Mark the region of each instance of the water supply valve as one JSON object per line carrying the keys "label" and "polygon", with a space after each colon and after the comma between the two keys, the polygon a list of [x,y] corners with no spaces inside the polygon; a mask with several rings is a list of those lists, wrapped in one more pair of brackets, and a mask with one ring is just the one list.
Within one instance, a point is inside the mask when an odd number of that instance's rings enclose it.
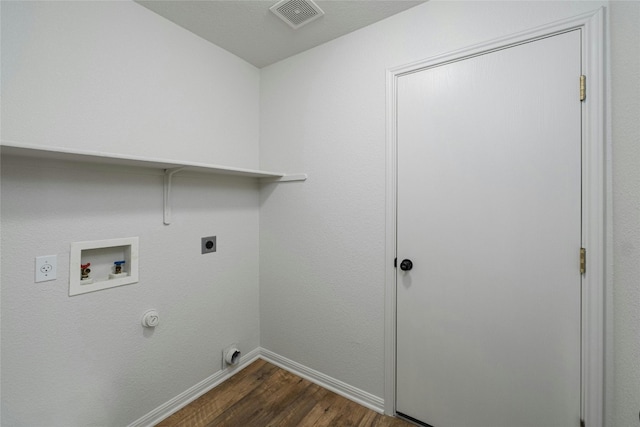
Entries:
{"label": "water supply valve", "polygon": [[123,260],[121,261],[115,261],[114,264],[114,272],[115,274],[119,274],[122,273],[122,265],[127,261]]}
{"label": "water supply valve", "polygon": [[80,266],[81,280],[80,284],[92,284],[94,279],[90,278],[91,269],[89,268],[91,264],[89,263],[85,263],[87,264],[81,264]]}
{"label": "water supply valve", "polygon": [[109,279],[114,279],[123,277],[128,276],[128,272],[127,274],[123,269],[123,264],[127,263],[126,262],[125,260],[120,260],[122,261],[115,261],[114,264],[114,272],[109,274]]}

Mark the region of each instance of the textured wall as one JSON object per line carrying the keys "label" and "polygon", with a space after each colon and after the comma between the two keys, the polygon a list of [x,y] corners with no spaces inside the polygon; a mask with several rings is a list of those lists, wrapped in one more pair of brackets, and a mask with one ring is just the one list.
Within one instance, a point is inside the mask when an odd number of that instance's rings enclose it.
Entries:
{"label": "textured wall", "polygon": [[[259,95],[257,70],[130,2],[15,3],[2,1],[3,138],[27,142],[253,167],[257,166],[258,94],[261,98],[261,167],[310,174],[308,182],[264,186],[260,202],[260,308],[258,304],[258,203],[254,181],[235,178],[176,177],[173,226],[162,226],[162,179],[157,173],[131,168],[104,169],[63,163],[2,159],[2,425],[126,425],[220,369],[220,347],[237,340],[246,352],[261,344],[268,349],[376,395],[383,395],[385,69],[590,10],[604,3],[579,2],[431,2],[262,70]],[[639,243],[638,108],[638,2],[614,2],[611,6],[614,267],[612,363],[607,398],[609,427],[636,426],[640,388],[638,251]],[[69,242],[140,235],[140,284],[67,298]],[[56,281],[33,284],[33,257],[58,253],[59,276]],[[143,332],[138,317],[149,307],[160,309],[161,324],[155,332]],[[199,256],[199,236],[218,234],[219,253]]]}
{"label": "textured wall", "polygon": [[[103,167],[61,162],[26,160],[3,156],[1,186],[2,343],[1,358],[2,426],[125,426],[220,370],[222,348],[236,341],[245,354],[259,346],[258,241],[258,187],[255,180],[220,176],[175,176],[172,226],[162,225],[163,186],[161,172],[135,168]],[[255,167],[258,159],[258,70],[132,2],[2,2],[2,138],[26,142]],[[69,250],[70,242],[140,236],[139,283],[68,298]],[[34,257],[51,254],[58,255],[58,279],[34,284]],[[139,316],[150,307],[160,312],[160,325],[153,331],[142,329]],[[218,236],[218,253],[200,255],[200,237]]]}
{"label": "textured wall", "polygon": [[611,113],[613,152],[613,243],[614,250],[613,323],[613,393],[609,397],[612,401],[608,419],[615,421],[611,425],[617,427],[638,426],[640,407],[640,119],[640,31],[638,27],[640,20],[640,2],[616,2],[611,3],[611,86],[612,98]]}
{"label": "textured wall", "polygon": [[[258,186],[252,179],[191,176],[175,176],[172,226],[162,225],[162,175],[133,168],[94,168],[76,163],[45,162],[5,157],[2,161],[2,355],[2,426],[125,426],[221,369],[221,349],[236,341],[245,353],[259,346],[258,301]],[[70,242],[139,236],[139,283],[71,297],[68,296],[69,250]],[[58,280],[34,284],[34,257],[51,254],[58,255]],[[144,330],[140,323],[141,314],[151,307],[160,312],[160,325],[154,330]],[[217,234],[218,252],[201,256],[200,237]]]}
{"label": "textured wall", "polygon": [[261,284],[261,341],[263,347],[380,397],[384,387],[384,324],[385,172],[385,73],[387,69],[572,16],[601,7],[602,3],[580,2],[440,2],[434,0],[378,23],[263,69],[261,77],[261,167],[266,168],[302,171],[310,175],[304,186],[288,185],[267,187],[263,192],[260,218]]}
{"label": "textured wall", "polygon": [[258,167],[257,140],[259,70],[235,56],[179,27],[135,3],[127,1],[105,2],[24,2],[2,1],[2,138],[16,142],[176,159],[251,168]]}

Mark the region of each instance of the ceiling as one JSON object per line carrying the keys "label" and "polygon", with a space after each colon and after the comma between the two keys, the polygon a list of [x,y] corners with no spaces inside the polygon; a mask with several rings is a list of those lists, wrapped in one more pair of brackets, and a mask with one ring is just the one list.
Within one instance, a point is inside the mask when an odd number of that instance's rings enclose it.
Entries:
{"label": "ceiling", "polygon": [[278,0],[135,0],[141,5],[199,36],[236,55],[259,68],[269,65],[283,59],[314,47],[422,3],[427,0],[342,0],[314,1],[324,11],[325,15],[295,30],[290,27],[268,9]]}

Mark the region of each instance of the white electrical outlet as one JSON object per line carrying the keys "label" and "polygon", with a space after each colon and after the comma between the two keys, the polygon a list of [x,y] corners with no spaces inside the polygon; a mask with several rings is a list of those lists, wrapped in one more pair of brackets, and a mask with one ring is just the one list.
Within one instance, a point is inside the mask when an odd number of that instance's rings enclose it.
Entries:
{"label": "white electrical outlet", "polygon": [[46,281],[55,280],[57,276],[57,255],[51,255],[45,256],[36,257],[35,262],[35,282],[41,282]]}

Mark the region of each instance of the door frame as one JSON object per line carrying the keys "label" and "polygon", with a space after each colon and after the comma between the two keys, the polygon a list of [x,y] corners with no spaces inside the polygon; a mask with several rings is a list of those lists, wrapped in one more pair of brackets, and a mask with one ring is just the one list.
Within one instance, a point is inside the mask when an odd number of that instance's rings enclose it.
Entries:
{"label": "door frame", "polygon": [[[594,11],[484,43],[387,70],[386,133],[386,163],[385,324],[384,412],[388,415],[396,415],[396,270],[393,263],[396,257],[397,159],[397,82],[399,77],[425,69],[465,59],[572,30],[580,29],[582,36],[582,69],[586,79],[587,98],[582,103],[582,244],[586,251],[587,271],[582,277],[581,417],[588,427],[602,427],[604,416],[604,376],[605,284],[610,285],[610,278],[605,266],[611,255],[607,232],[612,211],[606,199],[606,185],[611,182],[605,123],[604,38],[604,7]],[[576,268],[578,268],[578,248],[576,248]]]}

